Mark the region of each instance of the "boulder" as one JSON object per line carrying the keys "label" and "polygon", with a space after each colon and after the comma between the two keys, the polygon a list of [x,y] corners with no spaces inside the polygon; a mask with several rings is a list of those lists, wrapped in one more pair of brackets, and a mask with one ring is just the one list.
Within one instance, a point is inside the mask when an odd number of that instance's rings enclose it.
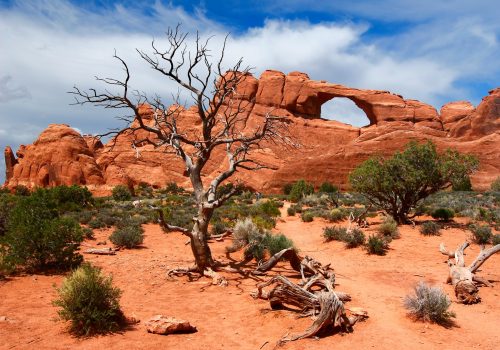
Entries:
{"label": "boulder", "polygon": [[145,322],[146,329],[150,333],[164,335],[176,333],[192,333],[197,331],[196,327],[192,326],[188,321],[177,319],[173,317],[165,316],[161,315],[157,315]]}

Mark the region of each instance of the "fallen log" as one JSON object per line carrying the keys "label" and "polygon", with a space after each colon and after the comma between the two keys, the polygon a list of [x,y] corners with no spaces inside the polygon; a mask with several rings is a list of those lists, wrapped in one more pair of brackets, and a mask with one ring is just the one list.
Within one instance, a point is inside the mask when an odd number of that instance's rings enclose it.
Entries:
{"label": "fallen log", "polygon": [[86,250],[83,252],[87,254],[104,255],[116,255],[116,249],[112,248],[92,248],[90,249]]}
{"label": "fallen log", "polygon": [[481,251],[477,258],[467,267],[465,266],[464,251],[469,245],[469,243],[465,242],[453,252],[446,249],[444,243],[440,243],[440,252],[448,257],[449,275],[447,279],[447,283],[451,283],[454,287],[455,291],[455,295],[460,303],[467,304],[472,304],[480,302],[480,298],[478,294],[479,290],[477,284],[491,286],[490,282],[483,278],[474,274],[485,261],[494,254],[500,251],[500,243],[487,249],[483,246],[481,247]]}

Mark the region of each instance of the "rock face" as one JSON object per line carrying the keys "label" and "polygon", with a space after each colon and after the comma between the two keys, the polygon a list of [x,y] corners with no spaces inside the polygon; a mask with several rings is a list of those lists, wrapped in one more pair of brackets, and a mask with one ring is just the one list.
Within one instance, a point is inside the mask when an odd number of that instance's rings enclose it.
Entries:
{"label": "rock face", "polygon": [[[411,140],[432,140],[440,150],[455,148],[461,152],[476,154],[481,162],[479,171],[472,177],[473,187],[479,190],[487,188],[500,172],[500,158],[497,153],[500,146],[500,88],[490,91],[477,108],[464,100],[443,105],[439,114],[432,106],[385,91],[356,89],[320,81],[310,80],[306,73],[294,72],[286,74],[275,71],[264,71],[259,80],[248,74],[237,88],[238,98],[247,105],[244,115],[246,128],[256,127],[266,113],[289,117],[291,121],[291,132],[300,144],[300,148],[284,150],[271,144],[265,145],[255,156],[262,162],[273,166],[276,170],[263,170],[256,172],[240,171],[232,181],[238,179],[257,190],[267,192],[280,192],[284,184],[303,178],[318,185],[327,180],[346,189],[348,173],[361,162],[377,153],[390,154],[401,149]],[[144,181],[158,188],[172,181],[189,188],[189,179],[184,176],[185,166],[174,154],[166,153],[145,144],[132,145],[147,136],[146,132],[126,132],[105,145],[90,136],[82,136],[66,125],[50,125],[33,145],[21,146],[17,153],[17,160],[10,148],[5,150],[7,177],[6,186],[11,187],[21,184],[31,187],[64,184],[78,184],[90,186],[90,190],[106,192],[119,183],[134,186]],[[348,98],[364,111],[370,124],[360,129],[337,121],[321,119],[321,104],[338,97]],[[227,165],[224,152],[214,152],[203,173],[207,179],[215,177]],[[200,124],[195,107],[181,111],[182,128],[188,133],[193,133]],[[153,113],[148,106],[141,106],[141,113],[151,119]]]}
{"label": "rock face", "polygon": [[165,335],[176,333],[191,333],[197,331],[196,327],[193,326],[187,321],[161,315],[157,315],[145,322],[146,329],[149,333]]}

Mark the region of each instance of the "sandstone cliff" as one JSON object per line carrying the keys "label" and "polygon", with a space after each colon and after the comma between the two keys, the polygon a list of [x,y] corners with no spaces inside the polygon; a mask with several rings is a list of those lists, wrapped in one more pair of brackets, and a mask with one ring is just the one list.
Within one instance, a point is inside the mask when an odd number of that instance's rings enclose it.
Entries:
{"label": "sandstone cliff", "polygon": [[[490,91],[477,108],[464,100],[444,105],[439,113],[432,106],[385,91],[355,89],[336,84],[311,80],[305,73],[293,72],[287,75],[276,71],[265,71],[258,80],[249,74],[238,88],[239,98],[248,102],[245,118],[248,129],[258,124],[262,117],[271,110],[277,115],[288,116],[292,121],[291,132],[302,146],[297,149],[281,149],[272,145],[264,146],[256,156],[263,162],[274,165],[277,169],[249,173],[242,170],[236,177],[255,189],[267,192],[279,192],[284,184],[303,178],[318,184],[326,180],[346,188],[348,173],[362,161],[377,153],[388,154],[403,148],[408,141],[431,139],[441,150],[450,147],[466,153],[476,154],[481,161],[480,169],[472,178],[474,189],[486,189],[500,173],[500,157],[496,154],[500,148],[500,88]],[[90,137],[80,135],[67,125],[50,125],[32,145],[20,147],[16,158],[10,148],[5,149],[6,172],[6,186],[11,187],[21,184],[31,187],[64,184],[81,184],[97,191],[106,191],[118,184],[135,185],[142,181],[160,188],[173,180],[189,188],[189,181],[184,175],[184,165],[172,154],[165,153],[150,146],[132,148],[132,141],[138,134],[125,133],[105,145]],[[321,105],[335,97],[347,97],[364,111],[369,120],[369,125],[360,128],[334,121],[321,119]],[[216,152],[205,169],[204,175],[209,178],[215,176],[225,165],[224,153]],[[182,123],[189,131],[199,125],[194,108],[182,111]]]}

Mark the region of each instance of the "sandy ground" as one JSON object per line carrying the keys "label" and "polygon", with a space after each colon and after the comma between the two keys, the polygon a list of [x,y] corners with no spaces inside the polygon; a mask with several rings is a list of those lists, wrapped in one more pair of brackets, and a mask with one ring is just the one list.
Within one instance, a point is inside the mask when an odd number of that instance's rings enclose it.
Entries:
{"label": "sandy ground", "polygon": [[[300,333],[313,322],[308,318],[298,319],[294,313],[287,311],[272,311],[266,301],[253,299],[250,295],[259,280],[237,274],[226,274],[230,285],[225,288],[211,285],[208,279],[189,281],[183,277],[171,282],[165,278],[166,268],[189,265],[192,261],[185,237],[178,233],[164,234],[156,224],[145,225],[146,233],[144,248],[122,251],[115,256],[84,256],[114,276],[114,284],[123,290],[121,305],[127,316],[134,316],[143,321],[118,334],[80,339],[68,335],[66,323],[57,320],[57,309],[50,304],[57,296],[53,285],[60,285],[63,276],[32,275],[16,277],[0,282],[0,316],[7,316],[7,321],[0,321],[0,349],[154,349],[159,348],[202,349],[273,349],[276,341],[286,333]],[[329,224],[320,219],[304,224],[298,217],[283,217],[275,229],[292,238],[303,255],[309,255],[324,263],[330,263],[335,268],[339,290],[350,293],[353,299],[348,305],[362,307],[368,311],[370,317],[367,321],[355,325],[353,334],[331,334],[319,339],[308,339],[286,344],[283,349],[396,349],[497,349],[500,342],[500,253],[489,259],[482,267],[481,276],[495,281],[493,288],[481,287],[480,294],[483,300],[480,304],[469,306],[453,303],[451,308],[457,315],[455,327],[449,329],[433,324],[414,322],[406,316],[402,299],[420,279],[441,287],[454,299],[452,287],[444,283],[448,272],[445,257],[438,252],[439,242],[445,242],[449,248],[455,248],[467,238],[468,233],[458,228],[444,229],[441,237],[425,237],[420,235],[417,228],[405,226],[400,229],[402,238],[391,243],[391,248],[386,256],[370,256],[361,248],[347,249],[339,242],[324,243],[321,230]],[[147,334],[143,322],[157,313],[187,319],[198,328],[198,333],[163,336]],[[227,240],[211,244],[215,258],[225,261],[224,247],[231,242]],[[272,274],[279,272],[291,278],[298,275],[283,263]],[[467,249],[466,263],[474,258],[480,250],[476,244]],[[96,231],[97,241],[106,239],[110,230]],[[376,225],[372,225],[365,233],[375,232]]]}

